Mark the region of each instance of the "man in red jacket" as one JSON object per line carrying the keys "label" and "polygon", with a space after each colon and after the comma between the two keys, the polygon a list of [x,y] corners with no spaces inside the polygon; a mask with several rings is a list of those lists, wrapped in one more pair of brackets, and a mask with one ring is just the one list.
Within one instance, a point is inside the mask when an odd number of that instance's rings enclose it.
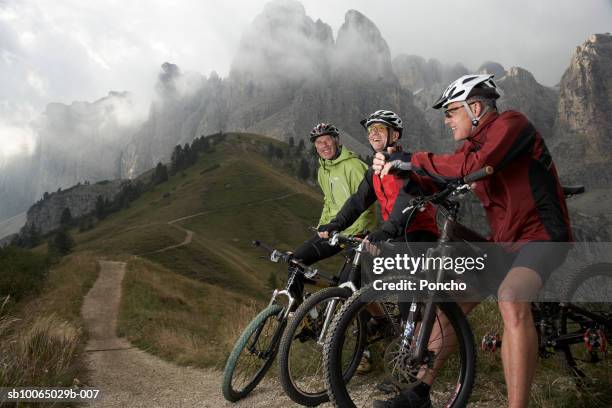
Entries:
{"label": "man in red jacket", "polygon": [[[367,238],[372,243],[394,239],[423,242],[436,241],[438,230],[435,217],[435,208],[430,205],[423,211],[418,213],[408,226],[398,224],[403,217],[402,209],[406,206],[396,202],[401,191],[408,197],[422,195],[435,190],[434,183],[415,174],[406,174],[401,177],[395,174],[382,178],[370,168],[366,172],[362,181],[355,192],[346,202],[331,222],[319,227],[319,236],[326,238],[329,232],[340,231],[349,226],[367,209],[378,201],[380,207],[383,223],[377,230],[370,233]],[[401,151],[401,147],[398,142],[401,137],[403,129],[401,118],[392,111],[384,110],[378,110],[365,119],[361,123],[368,133],[368,140],[372,148],[376,152],[396,153]]]}
{"label": "man in red jacket", "polygon": [[[547,253],[544,247],[533,242],[565,242],[573,240],[564,196],[552,158],[541,136],[525,116],[515,110],[498,113],[495,102],[500,93],[491,75],[466,75],[453,82],[434,105],[435,109],[444,108],[445,123],[452,131],[454,140],[464,142],[455,153],[439,155],[423,152],[391,157],[387,163],[383,155],[376,155],[372,168],[383,177],[392,169],[411,170],[420,175],[441,182],[459,179],[486,166],[492,166],[496,172],[490,177],[476,183],[474,191],[483,204],[489,223],[493,241],[501,243],[513,253],[513,264],[498,289],[499,308],[504,322],[504,332],[501,351],[510,407],[527,407],[530,390],[537,364],[537,334],[534,326],[529,299],[535,296],[550,273],[565,260],[557,253]],[[406,401],[420,406],[429,401],[429,396],[412,394],[399,395],[395,401],[387,401],[380,407],[411,406]],[[469,312],[475,305],[463,305],[464,311]]]}
{"label": "man in red jacket", "polygon": [[[431,205],[416,215],[409,225],[404,225],[402,210],[410,196],[422,195],[433,190],[433,183],[414,174],[402,176],[396,175],[391,175],[383,179],[370,168],[366,172],[356,191],[345,202],[342,208],[328,224],[320,225],[318,229],[320,238],[327,238],[332,231],[342,231],[358,219],[360,215],[378,201],[383,222],[376,230],[368,234],[367,239],[370,243],[375,243],[390,240],[399,240],[411,242],[432,242],[437,240],[438,232],[435,208]],[[397,141],[401,138],[403,129],[402,120],[396,113],[386,110],[379,110],[372,113],[365,119],[361,121],[361,125],[367,130],[369,144],[375,152],[385,152],[390,153],[402,151]],[[372,308],[368,310],[375,318],[382,315],[382,310]],[[401,304],[400,308],[407,311],[409,304]],[[402,197],[404,201],[397,201],[400,191],[404,193]],[[369,356],[369,352],[363,355]]]}

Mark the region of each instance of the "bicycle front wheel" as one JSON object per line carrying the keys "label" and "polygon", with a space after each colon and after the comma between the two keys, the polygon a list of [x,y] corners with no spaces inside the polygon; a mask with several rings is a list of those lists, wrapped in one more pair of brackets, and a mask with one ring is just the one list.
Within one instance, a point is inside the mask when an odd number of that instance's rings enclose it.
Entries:
{"label": "bicycle front wheel", "polygon": [[[331,400],[339,407],[370,407],[375,400],[385,400],[393,397],[393,391],[412,388],[423,382],[432,382],[430,395],[433,407],[465,407],[469,399],[475,378],[475,351],[472,331],[464,314],[456,303],[436,303],[436,316],[432,333],[429,339],[425,359],[418,362],[413,360],[416,340],[420,333],[421,324],[417,319],[413,338],[403,343],[403,337],[396,334],[403,332],[403,325],[397,296],[389,295],[376,298],[372,287],[368,286],[359,290],[346,302],[333,321],[328,334],[324,352],[326,381]],[[386,311],[387,328],[369,346],[375,369],[366,377],[355,377],[349,382],[344,381],[339,364],[346,338],[354,321],[367,308],[375,307]]]}
{"label": "bicycle front wheel", "polygon": [[226,400],[235,402],[247,396],[258,384],[263,378],[270,367],[276,354],[278,341],[286,321],[279,321],[278,317],[283,309],[280,305],[273,304],[261,311],[249,324],[238,339],[227,361],[223,374],[222,391]]}
{"label": "bicycle front wheel", "polygon": [[[331,323],[330,317],[333,317],[352,293],[348,288],[333,287],[322,290],[312,295],[296,310],[283,335],[279,349],[279,363],[281,383],[286,394],[296,403],[307,406],[316,406],[329,400],[325,384],[323,373],[322,343],[326,334],[325,322]],[[354,374],[362,356],[366,340],[366,327],[364,319],[358,319],[355,326],[352,330],[351,346],[346,345],[343,360],[344,381],[348,381]]]}

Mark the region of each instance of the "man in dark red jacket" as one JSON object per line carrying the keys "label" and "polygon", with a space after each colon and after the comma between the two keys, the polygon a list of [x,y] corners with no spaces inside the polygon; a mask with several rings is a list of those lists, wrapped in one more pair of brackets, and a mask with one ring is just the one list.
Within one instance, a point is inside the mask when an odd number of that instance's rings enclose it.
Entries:
{"label": "man in dark red jacket", "polygon": [[[516,111],[497,112],[495,100],[501,95],[492,79],[493,75],[466,75],[452,83],[433,107],[437,109],[444,108],[445,123],[452,131],[455,141],[463,141],[463,145],[453,154],[438,155],[426,152],[421,152],[392,157],[387,162],[382,154],[375,156],[373,169],[383,177],[394,169],[410,170],[422,176],[442,182],[459,179],[486,166],[492,166],[495,171],[491,177],[476,183],[474,191],[482,202],[489,222],[493,241],[505,244],[513,256],[512,266],[498,289],[499,308],[504,322],[504,332],[502,344],[502,357],[510,407],[527,407],[530,390],[537,364],[537,335],[533,322],[530,302],[524,301],[535,296],[550,273],[563,262],[564,257],[544,250],[534,242],[566,242],[572,239],[566,203],[553,161],[541,136],[525,116]],[[395,401],[386,401],[377,407],[410,406],[429,402],[429,395],[412,393],[398,396]],[[464,304],[464,312],[472,310],[475,304]]]}

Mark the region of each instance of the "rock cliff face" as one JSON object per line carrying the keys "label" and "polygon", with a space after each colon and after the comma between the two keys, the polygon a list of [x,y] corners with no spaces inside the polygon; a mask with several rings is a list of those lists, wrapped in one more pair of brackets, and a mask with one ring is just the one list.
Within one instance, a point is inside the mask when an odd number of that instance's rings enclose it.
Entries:
{"label": "rock cliff face", "polygon": [[[168,63],[163,63],[155,88],[157,95],[150,108],[148,118],[131,137],[128,137],[120,157],[120,176],[126,178],[132,178],[153,167],[160,161],[168,161],[171,152],[175,145],[191,142],[195,136],[200,136],[196,132],[201,117],[207,109],[212,99],[216,97],[214,92],[207,93],[210,87],[209,83],[215,81],[211,78],[207,81],[201,74],[191,73],[182,73],[176,65]],[[209,96],[203,99],[203,94]],[[216,119],[215,124],[220,122]]]}
{"label": "rock cliff face", "polygon": [[558,113],[552,153],[558,160],[561,173],[568,179],[595,187],[609,185],[612,180],[612,170],[609,164],[612,150],[612,36],[608,33],[593,35],[584,43],[575,50],[569,67],[564,74],[560,83]]}
{"label": "rock cliff face", "polygon": [[485,61],[477,70],[478,73],[487,74],[491,74],[495,75],[495,80],[497,81],[502,79],[506,75],[506,71],[504,67],[499,63],[492,61]]}
{"label": "rock cliff face", "polygon": [[93,102],[74,102],[69,105],[58,103],[50,103],[44,112],[33,125],[37,135],[36,149],[31,157],[8,165],[0,169],[0,217],[13,215],[26,210],[29,205],[45,193],[86,181],[94,182],[99,180],[117,178],[121,177],[121,155],[127,141],[140,123],[134,120],[134,108],[128,93],[110,92],[107,96]]}
{"label": "rock cliff face", "polygon": [[[171,63],[163,64],[156,86],[157,96],[143,125],[132,120],[129,94],[112,92],[106,97],[92,103],[50,104],[38,124],[39,144],[31,160],[0,169],[0,219],[19,213],[45,192],[67,187],[78,182],[133,177],[168,159],[174,146],[192,141],[194,137],[226,131],[240,131],[265,134],[281,140],[305,139],[313,125],[321,121],[333,122],[341,129],[343,144],[363,155],[371,153],[359,120],[376,109],[390,109],[400,114],[406,124],[402,144],[411,150],[425,149],[440,153],[454,150],[455,144],[444,126],[442,113],[429,108],[449,82],[470,71],[461,64],[450,65],[416,56],[400,55],[391,60],[389,48],[377,27],[367,17],[355,10],[348,11],[335,39],[329,24],[310,18],[300,3],[294,0],[276,0],[269,3],[246,30],[232,63],[229,76],[222,79],[214,72],[207,76],[183,71]],[[516,109],[526,113],[544,137],[565,180],[585,183],[589,186],[607,186],[612,180],[612,167],[606,165],[612,151],[612,40],[609,33],[592,36],[576,50],[558,89],[543,86],[526,70],[517,67],[506,70],[499,62],[484,62],[476,71],[493,73],[505,93],[498,103],[502,109]]]}
{"label": "rock cliff face", "polygon": [[[429,126],[433,130],[436,151],[448,151],[453,149],[455,145],[444,125],[441,112],[431,109],[431,105],[435,102],[450,82],[470,72],[460,64],[452,65],[443,65],[434,59],[426,61],[423,57],[400,55],[394,59],[393,66],[403,88],[413,90],[415,104],[424,114]],[[538,129],[546,140],[552,138],[555,124],[558,96],[558,92],[554,89],[542,85],[537,82],[531,73],[521,68],[513,67],[506,71],[502,65],[495,62],[489,61],[482,64],[475,72],[494,74],[496,81],[504,93],[498,102],[498,106],[501,111],[511,109],[518,110],[526,114]]]}
{"label": "rock cliff face", "polygon": [[97,198],[99,196],[110,201],[118,194],[124,181],[120,180],[114,180],[88,185],[77,185],[69,189],[50,194],[47,198],[40,201],[31,207],[27,213],[27,219],[25,225],[21,231],[27,231],[33,224],[42,235],[56,229],[60,226],[61,215],[66,207],[70,210],[72,217],[76,218],[94,211]]}
{"label": "rock cliff face", "polygon": [[446,65],[435,59],[425,60],[422,56],[400,54],[393,59],[393,68],[400,81],[402,87],[412,90],[413,93],[424,91],[443,84],[445,88],[450,82],[459,77],[469,73],[468,69],[461,64]]}
{"label": "rock cliff face", "polygon": [[548,141],[553,137],[553,132],[556,116],[558,96],[558,92],[553,89],[542,85],[537,82],[531,73],[524,69],[517,67],[512,67],[506,72],[508,73],[496,82],[504,92],[498,103],[498,107],[502,110],[507,110],[511,109],[520,111],[526,115],[539,131],[544,139]]}
{"label": "rock cliff face", "polygon": [[[299,2],[288,0],[270,2],[246,31],[232,64],[229,77],[222,80],[215,74],[199,82],[192,81],[191,93],[178,97],[160,96],[160,100],[152,109],[148,120],[129,145],[123,157],[123,174],[131,177],[155,165],[157,161],[168,158],[174,145],[190,141],[194,137],[229,130],[266,134],[281,140],[306,139],[311,128],[321,120],[335,123],[342,132],[342,142],[351,149],[363,155],[371,153],[364,132],[358,122],[376,109],[391,109],[401,115],[406,123],[406,140],[411,140],[411,148],[433,148],[432,133],[422,112],[416,107],[411,92],[403,88],[393,70],[389,48],[377,27],[362,14],[354,10],[348,11],[335,41],[330,27],[319,20],[315,21],[308,16]],[[175,65],[164,64],[160,77],[165,79],[165,87],[172,83],[185,81],[185,77]]]}

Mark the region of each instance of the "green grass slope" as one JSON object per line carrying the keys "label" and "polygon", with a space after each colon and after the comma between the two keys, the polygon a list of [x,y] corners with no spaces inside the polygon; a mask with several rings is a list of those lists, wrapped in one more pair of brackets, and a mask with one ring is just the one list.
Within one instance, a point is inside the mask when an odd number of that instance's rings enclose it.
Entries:
{"label": "green grass slope", "polygon": [[[75,252],[92,251],[101,257],[128,261],[128,268],[124,288],[119,327],[120,332],[140,347],[167,358],[187,364],[204,365],[219,364],[244,325],[270,295],[268,280],[272,272],[281,278],[285,275],[284,266],[270,263],[261,249],[253,247],[252,240],[258,239],[275,247],[287,250],[292,249],[312,235],[308,228],[317,224],[323,200],[318,190],[297,180],[265,156],[268,144],[283,145],[260,136],[231,134],[214,144],[210,151],[201,155],[197,163],[144,193],[126,209],[108,216],[92,230],[80,233],[72,231],[76,244]],[[187,237],[187,230],[194,232],[188,245],[180,245]],[[235,328],[224,325],[230,319],[237,324]]]}

